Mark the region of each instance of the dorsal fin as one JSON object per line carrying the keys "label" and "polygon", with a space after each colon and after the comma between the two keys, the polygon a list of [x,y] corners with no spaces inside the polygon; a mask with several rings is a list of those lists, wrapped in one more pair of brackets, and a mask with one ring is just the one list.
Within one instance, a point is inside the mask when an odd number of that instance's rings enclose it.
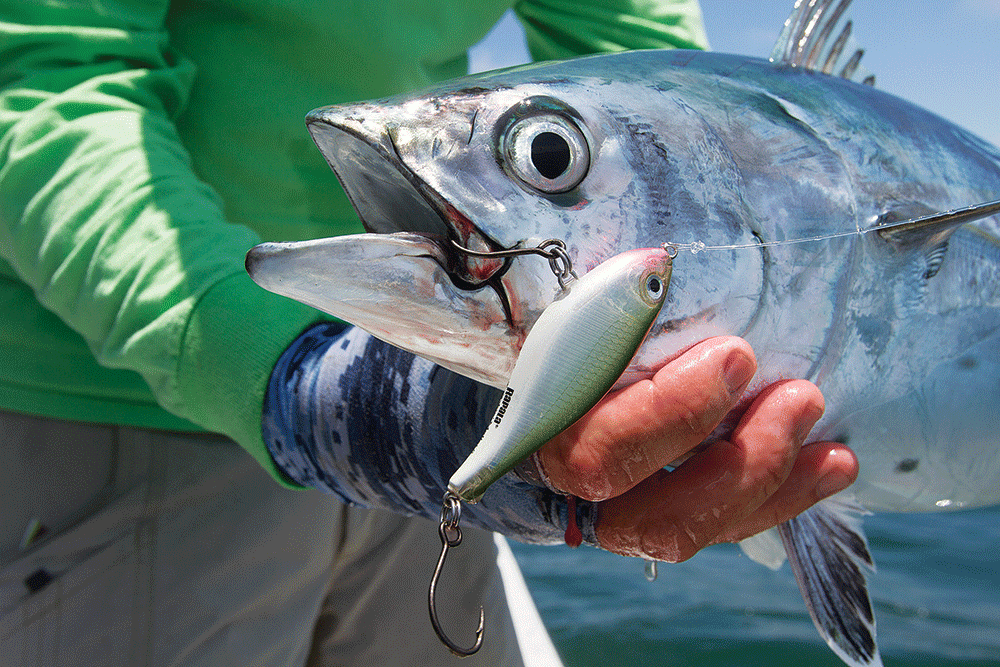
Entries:
{"label": "dorsal fin", "polygon": [[830,74],[874,86],[875,76],[860,64],[864,51],[852,37],[853,23],[845,11],[852,0],[797,0],[791,14],[786,21],[770,57],[773,62]]}
{"label": "dorsal fin", "polygon": [[884,239],[898,246],[927,246],[940,244],[959,226],[973,221],[1000,214],[1000,200],[943,212],[935,212],[921,215],[927,208],[922,206],[917,217],[912,216],[916,209],[911,205],[890,209],[879,218],[877,225],[877,233]]}

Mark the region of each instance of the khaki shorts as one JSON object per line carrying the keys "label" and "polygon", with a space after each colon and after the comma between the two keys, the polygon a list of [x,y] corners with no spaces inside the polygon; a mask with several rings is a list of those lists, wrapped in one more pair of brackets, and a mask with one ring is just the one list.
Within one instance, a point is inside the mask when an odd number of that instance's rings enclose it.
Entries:
{"label": "khaki shorts", "polygon": [[0,482],[4,491],[0,522],[0,653],[4,665],[107,665],[148,666],[171,665],[523,665],[519,649],[496,563],[497,546],[489,534],[466,527],[462,545],[449,554],[438,595],[439,614],[446,631],[458,643],[471,645],[480,603],[486,608],[485,644],[476,656],[459,662],[439,643],[427,617],[427,586],[441,546],[434,522],[349,507],[317,492],[283,490],[238,446],[220,437],[58,421],[0,412]]}

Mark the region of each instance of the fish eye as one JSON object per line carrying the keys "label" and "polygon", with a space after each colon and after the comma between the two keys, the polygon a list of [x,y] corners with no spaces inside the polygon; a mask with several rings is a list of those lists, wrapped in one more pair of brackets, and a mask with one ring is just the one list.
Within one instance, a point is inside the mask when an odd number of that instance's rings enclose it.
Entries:
{"label": "fish eye", "polygon": [[589,168],[590,154],[586,139],[578,127],[568,118],[554,113],[523,118],[511,125],[503,139],[503,153],[506,169],[519,180],[530,187],[547,194],[561,193],[575,188],[584,178]]}
{"label": "fish eye", "polygon": [[654,302],[658,302],[664,295],[664,288],[662,279],[657,274],[651,274],[646,277],[645,286],[647,297]]}

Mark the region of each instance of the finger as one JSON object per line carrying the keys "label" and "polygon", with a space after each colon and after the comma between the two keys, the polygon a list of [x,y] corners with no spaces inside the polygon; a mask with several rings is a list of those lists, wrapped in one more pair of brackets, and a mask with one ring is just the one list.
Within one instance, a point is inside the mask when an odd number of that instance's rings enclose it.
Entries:
{"label": "finger", "polygon": [[551,485],[567,493],[595,501],[619,495],[703,441],[737,402],[756,369],[756,362],[750,345],[738,337],[721,337],[703,341],[659,370],[651,379],[638,382],[605,398],[579,421],[539,450],[539,461]]}
{"label": "finger", "polygon": [[603,547],[618,553],[675,562],[687,559],[703,547],[718,541],[720,536],[758,509],[783,483],[791,470],[803,441],[824,410],[822,396],[813,383],[797,380],[778,383],[767,388],[753,403],[734,432],[731,441],[718,441],[693,456],[673,472],[658,472],[625,494],[600,503],[596,528],[598,539]]}
{"label": "finger", "polygon": [[842,444],[833,442],[818,442],[803,446],[790,473],[782,486],[755,511],[719,536],[719,540],[728,542],[741,540],[766,530],[797,516],[819,501],[847,488],[856,480],[859,468],[857,458],[851,450]]}

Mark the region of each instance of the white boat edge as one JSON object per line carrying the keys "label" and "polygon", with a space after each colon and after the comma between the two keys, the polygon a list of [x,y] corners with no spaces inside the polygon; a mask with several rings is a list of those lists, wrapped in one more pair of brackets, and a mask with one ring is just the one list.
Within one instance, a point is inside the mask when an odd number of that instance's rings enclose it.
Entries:
{"label": "white boat edge", "polygon": [[502,535],[494,534],[494,541],[497,551],[497,566],[500,573],[517,641],[525,667],[564,667],[562,662],[539,613],[516,560],[506,540]]}

